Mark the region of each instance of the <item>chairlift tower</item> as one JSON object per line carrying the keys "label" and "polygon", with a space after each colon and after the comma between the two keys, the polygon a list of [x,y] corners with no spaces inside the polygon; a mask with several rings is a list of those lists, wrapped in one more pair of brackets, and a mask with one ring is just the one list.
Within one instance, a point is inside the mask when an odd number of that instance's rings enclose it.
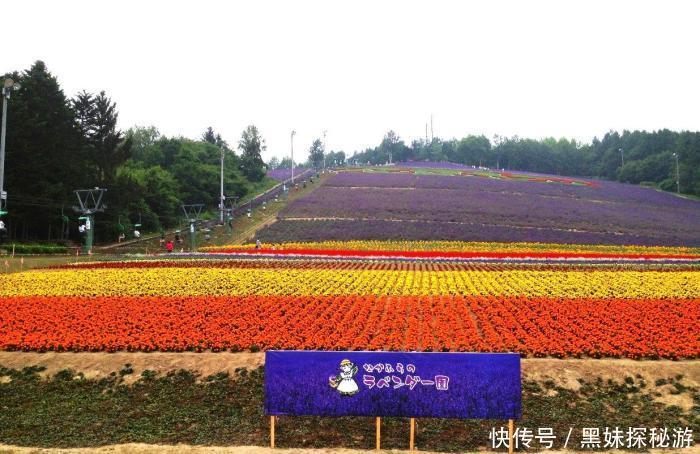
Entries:
{"label": "chairlift tower", "polygon": [[87,254],[91,253],[94,239],[94,214],[98,212],[103,212],[107,207],[103,202],[103,196],[107,189],[97,187],[93,189],[82,189],[74,191],[79,202],[79,206],[73,206],[74,210],[82,214],[78,219],[85,222],[85,240],[83,246],[83,252]]}
{"label": "chairlift tower", "polygon": [[190,251],[190,252],[194,252],[196,248],[196,224],[199,219],[199,217],[204,206],[204,204],[191,204],[187,205],[183,204],[182,209],[186,219],[189,223]]}

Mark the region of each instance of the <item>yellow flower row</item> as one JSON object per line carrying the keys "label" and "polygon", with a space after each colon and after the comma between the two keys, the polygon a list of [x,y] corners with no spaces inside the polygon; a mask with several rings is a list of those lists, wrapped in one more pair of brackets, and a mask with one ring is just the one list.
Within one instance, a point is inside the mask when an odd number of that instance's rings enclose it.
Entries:
{"label": "yellow flower row", "polygon": [[[361,250],[396,251],[430,251],[453,252],[570,252],[633,254],[685,254],[700,255],[700,248],[648,246],[587,245],[575,244],[537,243],[518,242],[514,243],[480,242],[448,241],[391,241],[369,240],[354,240],[350,241],[296,242],[280,243],[264,243],[263,248],[288,249]],[[249,244],[242,245],[212,246],[201,248],[205,251],[213,251],[222,249],[233,250],[242,250],[249,249],[255,245]]]}
{"label": "yellow flower row", "polygon": [[700,298],[700,271],[663,272],[659,271],[628,271],[590,270],[586,271],[508,270],[493,271],[487,270],[441,271],[289,269],[205,268],[188,268],[71,269],[67,270],[40,270],[8,275],[0,277],[0,296],[54,295],[59,296],[112,296],[265,295],[464,295],[525,296],[623,298]]}

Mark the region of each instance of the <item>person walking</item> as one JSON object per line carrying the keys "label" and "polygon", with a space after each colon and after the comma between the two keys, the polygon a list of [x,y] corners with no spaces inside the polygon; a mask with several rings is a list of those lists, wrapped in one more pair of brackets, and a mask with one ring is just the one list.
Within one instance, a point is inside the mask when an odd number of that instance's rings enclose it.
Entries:
{"label": "person walking", "polygon": [[166,249],[168,253],[172,253],[174,248],[174,245],[172,240],[168,240],[168,241],[166,244]]}

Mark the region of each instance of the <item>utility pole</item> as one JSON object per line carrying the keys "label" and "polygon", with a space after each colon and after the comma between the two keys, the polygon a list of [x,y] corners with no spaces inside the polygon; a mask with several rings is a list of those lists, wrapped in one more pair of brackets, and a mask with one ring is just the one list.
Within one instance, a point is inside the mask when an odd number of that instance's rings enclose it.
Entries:
{"label": "utility pole", "polygon": [[425,136],[426,146],[428,143],[428,123],[426,123],[425,126]]}
{"label": "utility pole", "polygon": [[186,219],[189,223],[190,251],[190,252],[194,252],[196,249],[196,223],[199,219],[199,217],[204,206],[204,204],[193,204],[187,205],[183,204],[182,207]]}
{"label": "utility pole", "polygon": [[678,153],[675,153],[674,151],[673,156],[675,157],[676,163],[676,177],[677,189],[677,193],[680,194],[679,172],[679,158]]}
{"label": "utility pole", "polygon": [[624,167],[624,150],[621,148],[619,148],[619,151],[621,155],[621,166]]}
{"label": "utility pole", "polygon": [[5,155],[6,133],[7,108],[12,90],[16,91],[20,89],[20,84],[15,82],[10,78],[6,78],[2,88],[2,96],[3,100],[2,111],[2,119],[0,135],[0,217],[7,213],[5,212],[7,201],[7,194],[4,189],[4,167]]}
{"label": "utility pole", "polygon": [[291,134],[291,184],[293,188],[294,182],[294,165],[293,146],[293,142],[294,136],[296,133],[296,131],[292,129]]}
{"label": "utility pole", "polygon": [[431,143],[434,139],[433,128],[433,116],[431,113],[430,118],[430,127],[431,139]]}
{"label": "utility pole", "polygon": [[225,211],[224,203],[225,199],[224,192],[224,148],[222,144],[221,148],[220,169],[220,206],[219,204],[220,210],[220,222],[223,226],[224,222],[224,209]]}
{"label": "utility pole", "polygon": [[323,132],[324,144],[323,165],[323,169],[325,172],[326,164],[326,153],[327,145],[326,147],[327,141],[326,137],[327,135],[327,130],[324,129]]}
{"label": "utility pole", "polygon": [[73,209],[83,215],[78,219],[84,221],[84,230],[80,231],[85,235],[85,239],[83,247],[83,252],[87,254],[91,254],[94,238],[94,214],[98,212],[103,212],[107,207],[102,201],[104,193],[107,189],[97,188],[91,189],[74,190],[80,206],[74,206]]}

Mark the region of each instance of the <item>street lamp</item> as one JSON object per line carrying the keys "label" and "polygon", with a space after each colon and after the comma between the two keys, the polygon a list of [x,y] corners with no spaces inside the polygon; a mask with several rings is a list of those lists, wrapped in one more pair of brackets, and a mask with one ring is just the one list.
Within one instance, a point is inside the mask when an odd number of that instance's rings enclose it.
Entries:
{"label": "street lamp", "polygon": [[12,78],[7,78],[4,82],[2,89],[3,106],[2,107],[2,120],[0,136],[0,215],[2,215],[7,202],[7,194],[4,190],[4,168],[5,154],[6,132],[6,127],[7,107],[12,91],[16,91],[21,88],[20,84],[15,82]]}
{"label": "street lamp", "polygon": [[679,158],[678,154],[674,152],[673,155],[675,157],[676,163],[676,177],[677,189],[677,193],[680,193],[679,176]]}
{"label": "street lamp", "polygon": [[221,146],[220,163],[220,201],[219,205],[220,217],[220,222],[223,226],[224,220],[224,209],[225,211],[224,202],[225,198],[224,193],[224,148],[225,147]]}
{"label": "street lamp", "polygon": [[291,132],[291,181],[292,187],[294,184],[294,166],[293,147],[293,139],[296,132],[297,131],[293,130]]}

